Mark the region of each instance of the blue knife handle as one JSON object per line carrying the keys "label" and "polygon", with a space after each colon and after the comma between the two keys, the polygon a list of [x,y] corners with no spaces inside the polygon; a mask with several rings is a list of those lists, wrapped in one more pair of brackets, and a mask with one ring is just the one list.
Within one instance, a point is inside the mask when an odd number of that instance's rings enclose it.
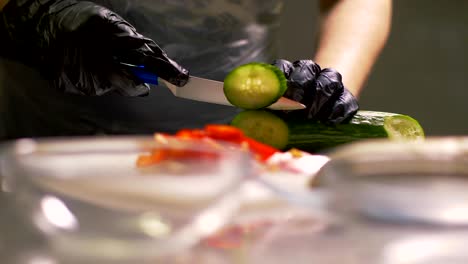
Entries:
{"label": "blue knife handle", "polygon": [[151,84],[158,85],[158,77],[156,74],[146,70],[145,66],[133,65],[125,63],[120,63],[122,66],[131,71],[134,76],[138,78],[141,82]]}

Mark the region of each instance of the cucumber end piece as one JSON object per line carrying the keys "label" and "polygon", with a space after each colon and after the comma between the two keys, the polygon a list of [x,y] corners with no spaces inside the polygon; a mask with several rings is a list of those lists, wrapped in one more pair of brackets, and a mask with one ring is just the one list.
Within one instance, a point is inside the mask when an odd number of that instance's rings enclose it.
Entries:
{"label": "cucumber end piece", "polygon": [[388,138],[392,140],[397,140],[418,141],[425,139],[425,134],[423,129],[419,122],[411,117],[404,115],[396,115],[392,116],[385,117],[384,127],[388,134]]}

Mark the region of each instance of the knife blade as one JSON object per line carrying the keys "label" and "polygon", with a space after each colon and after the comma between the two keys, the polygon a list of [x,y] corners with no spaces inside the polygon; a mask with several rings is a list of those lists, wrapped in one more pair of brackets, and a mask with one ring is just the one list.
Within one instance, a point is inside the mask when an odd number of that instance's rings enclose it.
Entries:
{"label": "knife blade", "polygon": [[[163,80],[166,85],[173,94],[178,97],[183,98],[211,103],[232,106],[225,96],[223,88],[224,84],[223,82],[216,81],[193,76],[191,76],[187,84],[182,87],[178,87],[167,82]],[[267,107],[274,110],[296,110],[303,109],[306,107],[304,105],[293,100],[283,97],[281,97],[278,101]]]}
{"label": "knife blade", "polygon": [[[120,64],[128,69],[138,78],[143,82],[156,85],[160,82],[164,83],[167,88],[171,91],[174,96],[187,99],[204,102],[223,105],[234,106],[226,99],[223,88],[224,84],[223,82],[202,78],[194,76],[190,76],[187,84],[182,87],[176,86],[160,78],[155,74],[146,70],[144,66],[134,65],[120,62]],[[274,110],[299,110],[307,108],[303,104],[285,97],[282,97],[267,108]]]}

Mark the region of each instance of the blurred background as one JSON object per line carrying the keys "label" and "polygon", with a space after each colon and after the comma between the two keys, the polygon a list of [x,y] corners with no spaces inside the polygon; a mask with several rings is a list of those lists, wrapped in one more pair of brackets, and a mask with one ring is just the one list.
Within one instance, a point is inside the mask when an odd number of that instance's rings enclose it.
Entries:
{"label": "blurred background", "polygon": [[[393,10],[393,23],[392,30],[389,40],[366,85],[360,97],[360,109],[402,113],[407,114],[417,119],[425,129],[427,135],[468,135],[468,1],[464,0],[431,1],[419,0],[406,1],[401,0],[395,0]],[[317,1],[305,0],[287,1],[285,13],[282,21],[281,38],[281,52],[283,57],[292,60],[313,56],[318,10]]]}

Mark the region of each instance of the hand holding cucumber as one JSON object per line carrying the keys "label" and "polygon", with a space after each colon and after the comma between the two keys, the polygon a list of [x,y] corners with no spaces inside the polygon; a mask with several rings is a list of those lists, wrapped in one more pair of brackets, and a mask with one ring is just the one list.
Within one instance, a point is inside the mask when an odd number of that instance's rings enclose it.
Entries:
{"label": "hand holding cucumber", "polygon": [[287,79],[287,89],[284,95],[286,97],[305,104],[307,108],[304,113],[308,119],[313,119],[318,120],[324,123],[334,124],[338,124],[351,118],[359,109],[357,99],[353,96],[349,90],[344,87],[341,74],[332,68],[327,68],[323,69],[317,64],[311,60],[300,60],[293,62],[280,59],[272,63],[282,71]]}
{"label": "hand holding cucumber", "polygon": [[358,103],[356,98],[343,86],[341,74],[335,70],[330,68],[323,69],[317,64],[311,60],[299,60],[292,63],[286,60],[275,60],[272,65],[261,63],[251,63],[240,66],[231,71],[225,79],[224,86],[224,91],[227,99],[234,105],[241,108],[251,110],[264,108],[274,103],[279,98],[283,96],[301,103],[307,106],[306,110],[294,111],[294,115],[304,115],[307,119],[317,120],[327,124],[338,124],[350,119],[358,110]]}

